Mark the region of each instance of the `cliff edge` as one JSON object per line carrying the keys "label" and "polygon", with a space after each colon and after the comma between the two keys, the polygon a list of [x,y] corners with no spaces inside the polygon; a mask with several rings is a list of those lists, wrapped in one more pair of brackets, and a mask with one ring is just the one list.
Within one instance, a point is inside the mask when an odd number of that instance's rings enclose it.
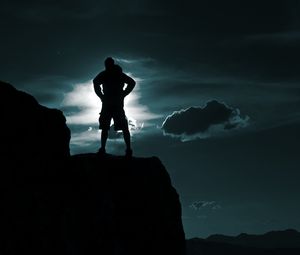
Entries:
{"label": "cliff edge", "polygon": [[1,145],[0,149],[2,210],[0,254],[7,254],[110,254],[181,255],[185,254],[185,238],[181,218],[181,206],[179,196],[172,185],[170,177],[162,163],[157,157],[141,158],[128,158],[110,155],[102,158],[93,153],[70,156],[69,145],[71,134],[62,111],[55,109],[49,109],[41,105],[30,95],[17,89],[6,83],[0,82],[1,122],[0,133]]}

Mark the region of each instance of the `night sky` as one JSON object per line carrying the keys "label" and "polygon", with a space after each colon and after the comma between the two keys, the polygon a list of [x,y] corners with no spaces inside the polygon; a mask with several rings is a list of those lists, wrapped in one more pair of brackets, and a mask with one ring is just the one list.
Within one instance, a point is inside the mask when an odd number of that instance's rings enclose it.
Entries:
{"label": "night sky", "polygon": [[[79,153],[96,152],[100,143],[98,120],[101,103],[93,90],[92,79],[104,68],[103,61],[108,56],[114,57],[123,70],[137,81],[135,89],[126,99],[125,110],[130,121],[134,155],[143,157],[158,156],[166,167],[182,202],[183,222],[187,238],[194,237],[205,237],[215,233],[233,235],[243,232],[257,234],[272,230],[292,228],[300,230],[300,174],[299,170],[300,114],[300,1],[204,1],[154,0],[108,1],[98,0],[72,1],[60,0],[28,1],[2,0],[0,5],[1,27],[0,54],[1,58],[0,79],[36,97],[40,104],[63,111],[72,134],[70,147],[72,155]],[[107,147],[109,153],[124,154],[125,146],[121,134],[111,132]]]}

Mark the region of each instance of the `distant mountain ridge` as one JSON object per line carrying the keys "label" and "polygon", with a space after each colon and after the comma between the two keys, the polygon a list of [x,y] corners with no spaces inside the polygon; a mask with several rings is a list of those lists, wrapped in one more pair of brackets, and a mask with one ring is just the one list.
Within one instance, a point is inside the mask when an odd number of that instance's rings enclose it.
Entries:
{"label": "distant mountain ridge", "polygon": [[221,254],[240,255],[300,255],[300,232],[293,229],[286,229],[288,230],[272,231],[259,235],[254,235],[242,233],[236,236],[229,236],[217,234],[205,238],[194,238],[186,240],[187,248],[187,255],[217,255]]}
{"label": "distant mountain ridge", "polygon": [[291,229],[286,229],[288,230],[272,231],[268,232],[261,235],[258,235],[242,233],[236,236],[217,235],[212,235],[204,240],[215,242],[219,242],[237,245],[241,245],[262,248],[300,248],[300,234],[297,230]]}

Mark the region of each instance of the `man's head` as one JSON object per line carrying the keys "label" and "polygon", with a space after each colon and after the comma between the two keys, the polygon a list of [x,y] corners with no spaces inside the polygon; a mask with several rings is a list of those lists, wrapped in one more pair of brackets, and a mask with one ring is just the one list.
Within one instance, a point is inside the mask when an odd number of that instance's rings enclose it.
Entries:
{"label": "man's head", "polygon": [[114,59],[111,57],[107,57],[104,62],[106,70],[107,69],[111,69],[114,65]]}

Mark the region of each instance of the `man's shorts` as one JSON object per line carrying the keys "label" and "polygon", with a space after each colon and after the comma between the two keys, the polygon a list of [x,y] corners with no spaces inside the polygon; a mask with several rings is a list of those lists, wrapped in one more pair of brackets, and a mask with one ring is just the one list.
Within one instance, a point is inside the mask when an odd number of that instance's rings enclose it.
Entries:
{"label": "man's shorts", "polygon": [[109,130],[110,128],[112,118],[114,122],[114,129],[115,131],[119,130],[123,130],[128,129],[128,122],[125,113],[124,109],[120,107],[102,107],[102,109],[100,113],[99,122],[99,129]]}

